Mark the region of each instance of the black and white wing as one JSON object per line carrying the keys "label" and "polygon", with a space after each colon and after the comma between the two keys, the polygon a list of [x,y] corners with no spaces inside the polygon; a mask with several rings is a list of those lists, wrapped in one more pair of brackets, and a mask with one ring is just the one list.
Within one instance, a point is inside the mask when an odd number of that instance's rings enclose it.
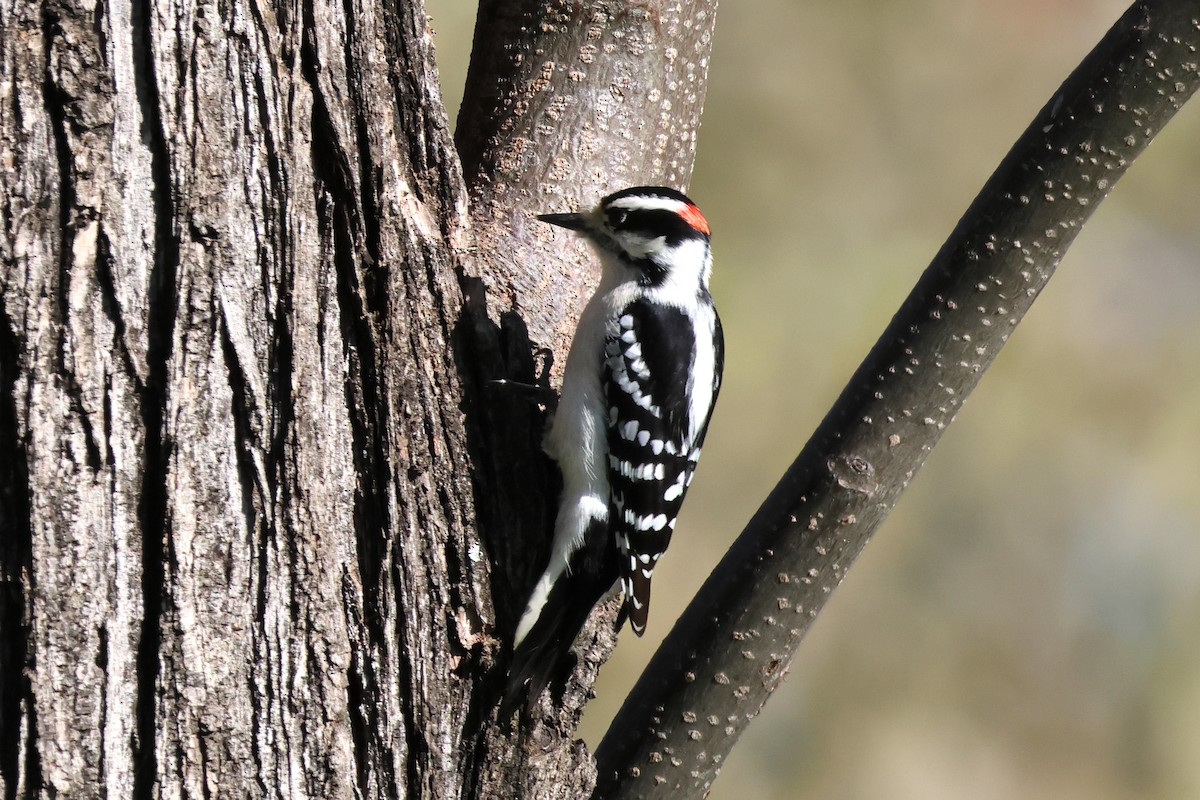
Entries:
{"label": "black and white wing", "polygon": [[603,383],[608,412],[608,477],[610,489],[609,517],[611,531],[618,550],[625,605],[633,631],[640,636],[646,628],[652,571],[670,541],[683,500],[695,470],[720,382],[723,357],[721,326],[710,303],[702,306],[699,313],[636,299],[611,320],[606,333]]}

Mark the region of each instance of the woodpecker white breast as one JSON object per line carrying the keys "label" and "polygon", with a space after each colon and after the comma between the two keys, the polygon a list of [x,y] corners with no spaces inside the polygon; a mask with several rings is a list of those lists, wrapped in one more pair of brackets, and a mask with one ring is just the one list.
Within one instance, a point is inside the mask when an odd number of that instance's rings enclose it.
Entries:
{"label": "woodpecker white breast", "polygon": [[[544,444],[563,472],[563,489],[549,564],[534,590],[515,635],[514,680],[528,680],[528,652],[555,640],[569,646],[592,608],[616,579],[620,581],[630,625],[639,636],[646,628],[652,571],[671,539],[676,518],[693,475],[720,383],[723,364],[723,335],[708,287],[711,269],[710,228],[703,214],[684,194],[666,187],[634,187],[609,195],[589,212],[539,215],[540,220],[578,232],[595,246],[603,269],[598,287],[581,315],[564,370],[562,398]],[[562,630],[552,636],[541,630],[551,622]]]}

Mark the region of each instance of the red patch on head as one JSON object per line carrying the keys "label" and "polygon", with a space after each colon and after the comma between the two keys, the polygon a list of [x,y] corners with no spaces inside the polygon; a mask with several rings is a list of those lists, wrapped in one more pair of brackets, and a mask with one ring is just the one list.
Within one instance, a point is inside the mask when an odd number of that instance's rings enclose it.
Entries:
{"label": "red patch on head", "polygon": [[706,219],[697,207],[693,205],[687,204],[679,214],[686,221],[697,231],[706,235],[711,235],[709,225]]}

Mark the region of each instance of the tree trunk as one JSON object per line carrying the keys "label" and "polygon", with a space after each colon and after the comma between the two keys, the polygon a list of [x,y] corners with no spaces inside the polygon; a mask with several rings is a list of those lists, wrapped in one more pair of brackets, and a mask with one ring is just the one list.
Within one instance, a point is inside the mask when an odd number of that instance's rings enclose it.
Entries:
{"label": "tree trunk", "polygon": [[[596,669],[613,642],[602,629],[565,712],[533,746],[495,724],[504,650],[554,501],[554,471],[539,453],[541,412],[486,392],[489,375],[533,373],[533,347],[562,358],[573,313],[591,278],[582,257],[544,280],[550,237],[529,230],[529,213],[593,199],[624,181],[687,183],[703,91],[713,10],[702,2],[662,12],[600,2],[484,3],[463,146],[471,176],[465,182],[437,87],[432,46],[421,3],[313,3],[0,0],[3,274],[0,286],[0,515],[0,788],[4,797],[580,797],[590,792],[595,767],[570,736]],[[567,162],[568,149],[587,146],[594,159]]]}

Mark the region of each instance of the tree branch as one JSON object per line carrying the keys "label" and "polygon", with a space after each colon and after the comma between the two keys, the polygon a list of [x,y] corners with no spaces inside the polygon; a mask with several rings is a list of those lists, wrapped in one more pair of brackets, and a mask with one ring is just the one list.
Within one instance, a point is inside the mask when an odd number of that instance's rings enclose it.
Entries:
{"label": "tree branch", "polygon": [[1156,0],[1134,4],[1053,96],[989,180],[816,432],[670,633],[619,712],[597,752],[599,779],[595,797],[664,798],[706,792],[733,744],[782,679],[805,632],[878,525],[883,521],[1042,288],[1089,216],[1136,157],[1196,89],[1200,23],[1196,5]]}

